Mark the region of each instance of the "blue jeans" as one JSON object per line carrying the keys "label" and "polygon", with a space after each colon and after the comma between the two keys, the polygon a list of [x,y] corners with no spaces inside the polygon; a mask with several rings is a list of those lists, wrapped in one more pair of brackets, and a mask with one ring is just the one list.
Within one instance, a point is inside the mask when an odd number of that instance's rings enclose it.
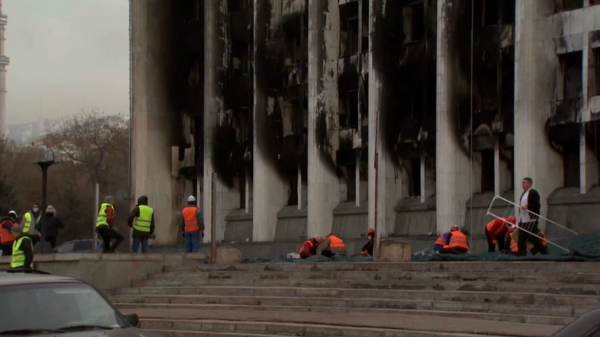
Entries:
{"label": "blue jeans", "polygon": [[132,253],[137,255],[140,244],[142,245],[142,253],[147,255],[148,251],[148,238],[133,237],[132,252]]}
{"label": "blue jeans", "polygon": [[200,252],[202,240],[201,239],[200,231],[196,231],[192,232],[187,232],[184,234],[185,244],[185,253],[196,253]]}

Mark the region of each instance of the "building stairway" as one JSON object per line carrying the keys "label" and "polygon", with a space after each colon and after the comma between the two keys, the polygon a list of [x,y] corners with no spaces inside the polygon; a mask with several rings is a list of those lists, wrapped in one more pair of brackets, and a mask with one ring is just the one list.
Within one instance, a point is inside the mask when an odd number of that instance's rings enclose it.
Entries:
{"label": "building stairway", "polygon": [[534,262],[429,262],[425,263],[335,263],[246,264],[227,266],[189,265],[165,268],[164,272],[136,282],[133,287],[116,289],[111,301],[123,312],[140,315],[141,328],[162,333],[166,336],[384,336],[395,337],[418,336],[549,336],[584,313],[600,307],[600,275],[597,263]]}

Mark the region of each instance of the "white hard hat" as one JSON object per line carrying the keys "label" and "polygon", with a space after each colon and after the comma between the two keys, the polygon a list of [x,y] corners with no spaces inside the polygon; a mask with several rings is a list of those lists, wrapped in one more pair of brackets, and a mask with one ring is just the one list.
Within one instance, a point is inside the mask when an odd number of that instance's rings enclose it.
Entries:
{"label": "white hard hat", "polygon": [[16,217],[18,216],[16,212],[17,211],[12,210],[8,212],[9,215],[12,214]]}
{"label": "white hard hat", "polygon": [[196,202],[196,198],[192,195],[190,195],[187,200],[189,204],[190,203],[194,203]]}

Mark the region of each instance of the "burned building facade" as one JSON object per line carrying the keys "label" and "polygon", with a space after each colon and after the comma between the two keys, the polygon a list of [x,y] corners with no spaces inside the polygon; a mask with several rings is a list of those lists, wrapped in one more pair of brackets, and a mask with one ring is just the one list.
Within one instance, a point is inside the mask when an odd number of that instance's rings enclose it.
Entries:
{"label": "burned building facade", "polygon": [[156,211],[158,244],[171,245],[178,241],[177,217],[189,194],[197,195],[208,229],[214,222],[220,242],[300,242],[306,238],[334,232],[347,239],[358,239],[377,222],[383,236],[403,237],[429,245],[432,234],[446,231],[455,223],[469,228],[474,238],[482,238],[488,205],[496,194],[515,201],[520,197],[520,180],[529,175],[544,199],[543,214],[580,232],[595,231],[597,226],[582,216],[582,211],[600,213],[597,122],[600,107],[600,7],[591,0],[221,0],[131,0],[132,178],[134,196],[147,195]]}

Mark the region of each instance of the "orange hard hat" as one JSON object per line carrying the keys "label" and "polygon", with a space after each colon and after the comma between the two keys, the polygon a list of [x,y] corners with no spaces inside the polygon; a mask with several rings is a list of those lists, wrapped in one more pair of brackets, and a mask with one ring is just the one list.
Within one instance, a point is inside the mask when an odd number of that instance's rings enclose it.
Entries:
{"label": "orange hard hat", "polygon": [[374,229],[370,228],[369,230],[368,228],[367,235],[373,234],[374,236],[375,232]]}
{"label": "orange hard hat", "polygon": [[319,242],[319,244],[323,242],[323,238],[320,236],[316,237],[315,240]]}
{"label": "orange hard hat", "polygon": [[516,217],[511,215],[507,219],[507,225],[515,225],[516,223]]}

